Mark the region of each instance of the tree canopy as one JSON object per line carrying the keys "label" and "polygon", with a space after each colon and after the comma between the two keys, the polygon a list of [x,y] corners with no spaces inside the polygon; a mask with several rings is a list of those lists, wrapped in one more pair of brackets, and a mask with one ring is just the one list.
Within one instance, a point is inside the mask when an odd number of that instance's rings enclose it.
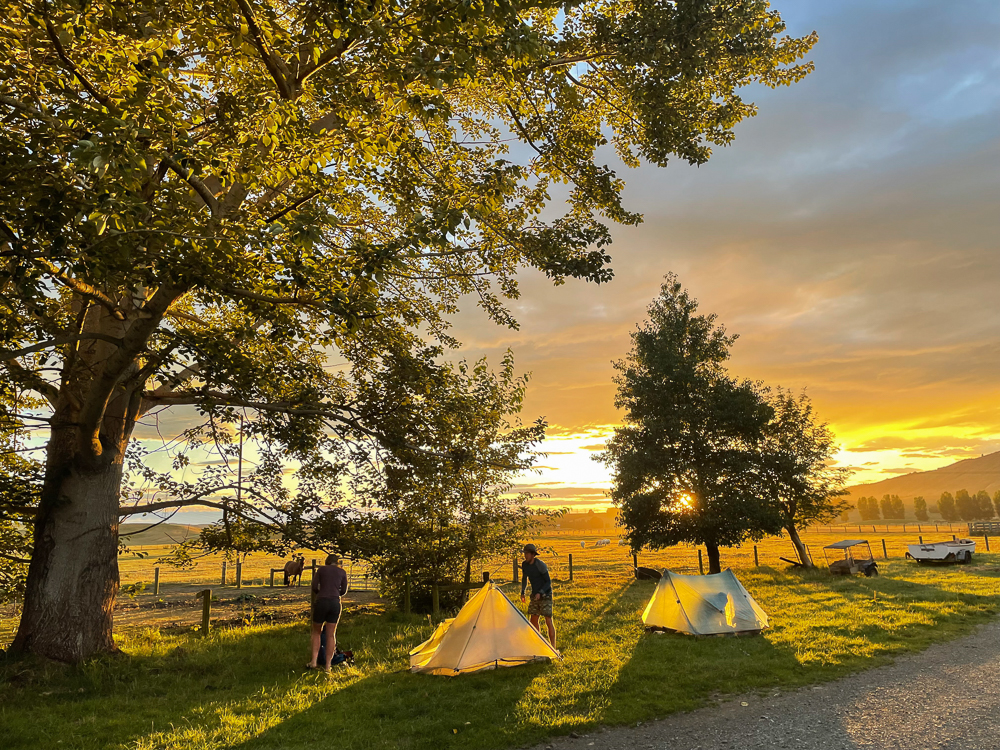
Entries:
{"label": "tree canopy", "polygon": [[[783,22],[764,0],[670,2],[648,0],[559,3],[542,0],[375,0],[366,4],[183,0],[167,3],[52,0],[38,4],[4,2],[0,30],[3,127],[0,142],[0,367],[5,378],[45,399],[41,415],[49,424],[47,471],[35,520],[25,611],[15,647],[69,660],[112,648],[109,610],[118,584],[114,555],[125,452],[136,422],[168,407],[193,406],[207,419],[201,437],[226,440],[218,426],[248,416],[246,431],[267,455],[249,517],[284,515],[283,533],[300,525],[301,511],[345,481],[337,476],[353,463],[405,462],[424,449],[441,382],[450,378],[439,347],[455,346],[447,319],[465,299],[473,299],[498,323],[516,325],[502,301],[517,296],[517,269],[536,267],[558,284],[570,277],[602,282],[611,279],[608,224],[640,221],[621,204],[622,178],[602,162],[607,144],[625,164],[704,161],[755,108],[740,95],[754,82],[773,87],[798,81],[811,67],[801,61],[816,37],[782,38]],[[145,511],[204,501],[225,486],[181,486],[163,478],[159,501],[138,503]],[[72,611],[94,613],[72,647],[54,642],[58,624]],[[293,497],[279,479],[282,461],[296,467],[301,493]]]}

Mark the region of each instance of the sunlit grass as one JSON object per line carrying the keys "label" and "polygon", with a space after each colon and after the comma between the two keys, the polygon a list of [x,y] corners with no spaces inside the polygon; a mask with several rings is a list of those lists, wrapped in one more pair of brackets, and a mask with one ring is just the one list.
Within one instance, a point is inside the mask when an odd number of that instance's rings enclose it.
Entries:
{"label": "sunlit grass", "polygon": [[523,667],[452,679],[408,674],[406,652],[430,633],[426,619],[381,612],[348,615],[340,629],[340,642],[357,652],[357,665],[325,675],[304,672],[307,639],[305,622],[217,631],[205,640],[194,634],[167,634],[151,628],[134,628],[118,636],[126,658],[101,658],[75,668],[23,660],[0,667],[0,732],[6,748],[127,748],[138,750],[305,748],[502,748],[529,744],[550,735],[648,719],[701,705],[716,695],[759,689],[788,688],[830,679],[969,631],[1000,609],[1000,571],[997,556],[978,554],[974,565],[930,569],[897,559],[880,563],[884,574],[876,579],[834,577],[825,572],[795,573],[772,567],[737,569],[739,577],[772,618],[773,628],[760,637],[698,639],[644,633],[639,616],[654,587],[652,582],[631,582],[608,562],[628,555],[621,548],[596,550],[602,557],[581,556],[576,581],[557,583],[557,615],[562,663]]}

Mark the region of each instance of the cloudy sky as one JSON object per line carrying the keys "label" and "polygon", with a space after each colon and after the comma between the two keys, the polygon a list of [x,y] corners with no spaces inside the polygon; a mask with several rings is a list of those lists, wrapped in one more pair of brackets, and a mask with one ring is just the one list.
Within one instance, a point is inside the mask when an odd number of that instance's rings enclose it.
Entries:
{"label": "cloudy sky", "polygon": [[808,392],[842,443],[841,464],[857,467],[856,481],[872,481],[1000,449],[1000,98],[1000,3],[968,0],[945,2],[775,0],[793,35],[818,31],[814,74],[792,88],[746,92],[760,107],[758,117],[739,125],[734,145],[717,151],[707,165],[625,170],[628,206],[645,214],[643,226],[617,229],[612,250],[616,279],[604,287],[575,282],[554,288],[538,275],[525,274],[515,310],[522,329],[516,332],[490,326],[476,310],[464,313],[456,329],[470,356],[485,354],[496,362],[508,346],[514,350],[519,368],[533,373],[525,417],[546,416],[551,426],[544,469],[523,483],[551,495],[550,504],[603,505],[609,476],[589,459],[619,418],[614,408],[611,361],[626,353],[630,335],[667,271],[676,271],[706,312],[716,312],[729,330],[740,335],[731,365],[736,374]]}
{"label": "cloudy sky", "polygon": [[[496,363],[510,346],[521,370],[533,373],[524,418],[546,417],[550,425],[541,472],[523,477],[521,486],[550,495],[538,503],[582,509],[607,506],[608,472],[591,459],[617,421],[611,362],[627,353],[630,331],[640,322],[665,273],[675,271],[707,312],[715,312],[730,331],[740,335],[731,364],[735,374],[807,392],[841,440],[840,464],[856,468],[855,481],[873,481],[1000,449],[1000,67],[1000,4],[996,0],[939,2],[879,0],[773,0],[795,36],[818,31],[814,73],[792,88],[747,91],[760,113],[738,127],[736,141],[698,169],[679,162],[665,168],[623,169],[629,209],[644,212],[645,224],[615,231],[613,282],[599,287],[575,281],[556,288],[536,273],[521,277],[522,297],[513,305],[521,330],[499,329],[471,304],[455,323],[467,357],[489,356]],[[171,435],[187,418],[181,413],[167,416],[161,428]],[[188,511],[177,520],[204,521],[215,515]],[[151,427],[136,434],[157,437]]]}

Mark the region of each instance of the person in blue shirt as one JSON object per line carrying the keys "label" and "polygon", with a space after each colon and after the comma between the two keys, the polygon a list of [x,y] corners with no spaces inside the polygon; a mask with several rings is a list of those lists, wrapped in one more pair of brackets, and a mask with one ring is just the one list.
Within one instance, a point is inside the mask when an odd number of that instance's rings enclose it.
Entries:
{"label": "person in blue shirt", "polygon": [[521,601],[525,602],[525,592],[528,581],[531,581],[531,597],[528,607],[529,618],[533,627],[540,632],[539,623],[539,617],[544,617],[546,622],[549,641],[552,647],[556,648],[556,634],[553,619],[553,596],[551,580],[546,564],[538,558],[536,545],[528,543],[523,548],[524,560],[521,565],[522,574],[521,589]]}

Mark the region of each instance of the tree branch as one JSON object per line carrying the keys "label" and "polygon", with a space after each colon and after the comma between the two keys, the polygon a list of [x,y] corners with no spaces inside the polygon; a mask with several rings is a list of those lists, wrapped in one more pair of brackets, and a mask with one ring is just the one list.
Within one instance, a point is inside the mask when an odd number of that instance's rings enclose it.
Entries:
{"label": "tree branch", "polygon": [[107,295],[99,289],[88,283],[74,278],[63,271],[46,259],[36,259],[34,262],[43,267],[58,281],[71,289],[83,297],[97,302],[106,308],[117,320],[126,320],[125,312]]}
{"label": "tree branch", "polygon": [[108,106],[110,103],[110,99],[97,90],[97,88],[90,82],[70,59],[62,45],[57,33],[53,25],[48,17],[45,17],[45,23],[48,35],[54,46],[58,55],[69,72],[76,77],[93,98],[103,105]]}
{"label": "tree branch", "polygon": [[179,164],[171,157],[166,157],[164,160],[168,167],[189,184],[195,191],[203,201],[210,211],[213,216],[217,214],[219,210],[219,204],[216,198],[205,184],[199,178],[194,175],[192,170],[186,169]]}
{"label": "tree branch", "polygon": [[295,92],[290,84],[293,80],[291,72],[285,62],[273,51],[269,49],[265,37],[247,0],[235,0],[246,20],[253,44],[257,49],[265,66],[275,83],[282,98],[289,100],[295,99]]}
{"label": "tree branch", "polygon": [[269,224],[272,223],[298,208],[320,194],[320,190],[314,190],[302,198],[295,201],[290,205],[269,217],[264,222]]}
{"label": "tree branch", "polygon": [[24,367],[13,360],[6,360],[2,364],[18,378],[22,384],[41,395],[53,406],[55,406],[59,393],[59,389],[49,383],[36,373]]}
{"label": "tree branch", "polygon": [[10,350],[0,349],[0,360],[8,360],[13,359],[50,348],[78,342],[84,340],[100,340],[117,345],[121,343],[121,339],[99,333],[82,333],[82,334],[47,340],[18,350]]}

